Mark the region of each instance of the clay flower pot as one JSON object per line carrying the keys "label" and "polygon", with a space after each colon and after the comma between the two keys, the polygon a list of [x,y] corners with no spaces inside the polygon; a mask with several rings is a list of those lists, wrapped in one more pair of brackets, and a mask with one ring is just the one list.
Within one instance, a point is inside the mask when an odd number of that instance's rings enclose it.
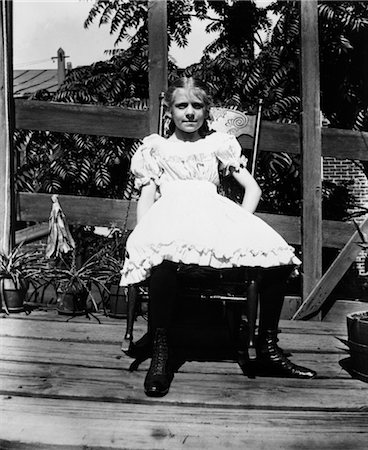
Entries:
{"label": "clay flower pot", "polygon": [[57,310],[59,314],[64,315],[70,315],[75,316],[82,315],[86,314],[87,306],[87,300],[89,293],[87,289],[77,291],[73,289],[70,289],[66,291],[59,293],[57,300]]}
{"label": "clay flower pot", "polygon": [[127,308],[128,302],[127,304],[126,288],[118,285],[119,284],[113,284],[108,287],[109,292],[107,296],[108,312],[109,317],[123,319],[127,317]]}
{"label": "clay flower pot", "polygon": [[0,287],[1,309],[7,314],[20,312],[24,310],[24,305],[29,284],[32,280],[36,282],[42,279],[44,273],[47,267],[44,256],[40,250],[25,250],[21,244],[6,252],[0,249]]}
{"label": "clay flower pot", "polygon": [[9,313],[16,313],[24,311],[24,302],[26,298],[27,292],[27,283],[23,282],[18,286],[15,283],[12,278],[4,278],[1,280],[2,286],[2,292],[4,297],[4,301],[6,306]]}

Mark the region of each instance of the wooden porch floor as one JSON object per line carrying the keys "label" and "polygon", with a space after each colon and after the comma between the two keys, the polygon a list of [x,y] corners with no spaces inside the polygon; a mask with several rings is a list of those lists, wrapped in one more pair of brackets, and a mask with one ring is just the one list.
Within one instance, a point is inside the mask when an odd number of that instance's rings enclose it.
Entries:
{"label": "wooden porch floor", "polygon": [[[345,323],[305,322],[282,321],[281,345],[293,353],[293,361],[315,369],[319,375],[315,380],[300,380],[269,378],[250,379],[243,376],[235,363],[225,362],[186,363],[176,375],[169,394],[160,400],[145,397],[142,387],[148,361],[136,372],[132,373],[127,370],[131,362],[120,350],[123,325],[122,321],[102,317],[100,326],[93,319],[79,318],[68,322],[54,311],[40,312],[1,317],[0,372],[1,408],[0,449],[67,449],[71,448],[90,449],[174,449],[179,448],[230,449],[364,449],[368,449],[368,384],[352,378],[338,363],[348,356],[335,336],[346,337]],[[143,330],[144,323],[139,323],[138,329]]]}

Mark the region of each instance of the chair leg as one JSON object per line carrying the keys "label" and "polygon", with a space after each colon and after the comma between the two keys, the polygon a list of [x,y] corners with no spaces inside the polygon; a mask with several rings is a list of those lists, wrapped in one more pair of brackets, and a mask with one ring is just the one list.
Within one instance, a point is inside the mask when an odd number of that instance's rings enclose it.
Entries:
{"label": "chair leg", "polygon": [[238,350],[237,361],[244,375],[249,376],[249,363],[248,344],[248,340],[249,332],[247,316],[243,307],[242,309],[239,322],[238,339]]}
{"label": "chair leg", "polygon": [[137,288],[134,286],[129,286],[128,290],[127,299],[127,313],[126,330],[122,345],[122,351],[128,351],[130,345],[133,340],[133,330],[136,312],[137,302]]}
{"label": "chair leg", "polygon": [[255,341],[256,327],[257,314],[258,306],[258,283],[254,278],[249,283],[247,290],[247,307],[248,329],[249,334],[248,339],[248,355],[250,360],[256,359],[256,345]]}

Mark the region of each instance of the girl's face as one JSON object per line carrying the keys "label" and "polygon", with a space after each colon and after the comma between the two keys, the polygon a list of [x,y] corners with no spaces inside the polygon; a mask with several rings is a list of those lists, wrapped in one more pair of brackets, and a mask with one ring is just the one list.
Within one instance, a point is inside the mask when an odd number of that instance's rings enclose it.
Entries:
{"label": "girl's face", "polygon": [[206,108],[201,98],[191,89],[178,88],[174,91],[172,104],[168,112],[168,116],[173,120],[176,128],[176,133],[183,133],[188,134],[194,137],[198,136],[198,131],[202,126],[208,115]]}

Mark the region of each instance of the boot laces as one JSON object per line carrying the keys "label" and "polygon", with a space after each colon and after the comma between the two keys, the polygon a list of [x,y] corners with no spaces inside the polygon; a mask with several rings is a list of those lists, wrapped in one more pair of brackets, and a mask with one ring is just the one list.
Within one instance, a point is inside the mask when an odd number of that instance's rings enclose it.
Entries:
{"label": "boot laces", "polygon": [[153,375],[157,375],[162,374],[166,372],[166,367],[168,356],[168,347],[165,335],[158,333],[155,337],[152,359],[151,363],[150,370]]}

